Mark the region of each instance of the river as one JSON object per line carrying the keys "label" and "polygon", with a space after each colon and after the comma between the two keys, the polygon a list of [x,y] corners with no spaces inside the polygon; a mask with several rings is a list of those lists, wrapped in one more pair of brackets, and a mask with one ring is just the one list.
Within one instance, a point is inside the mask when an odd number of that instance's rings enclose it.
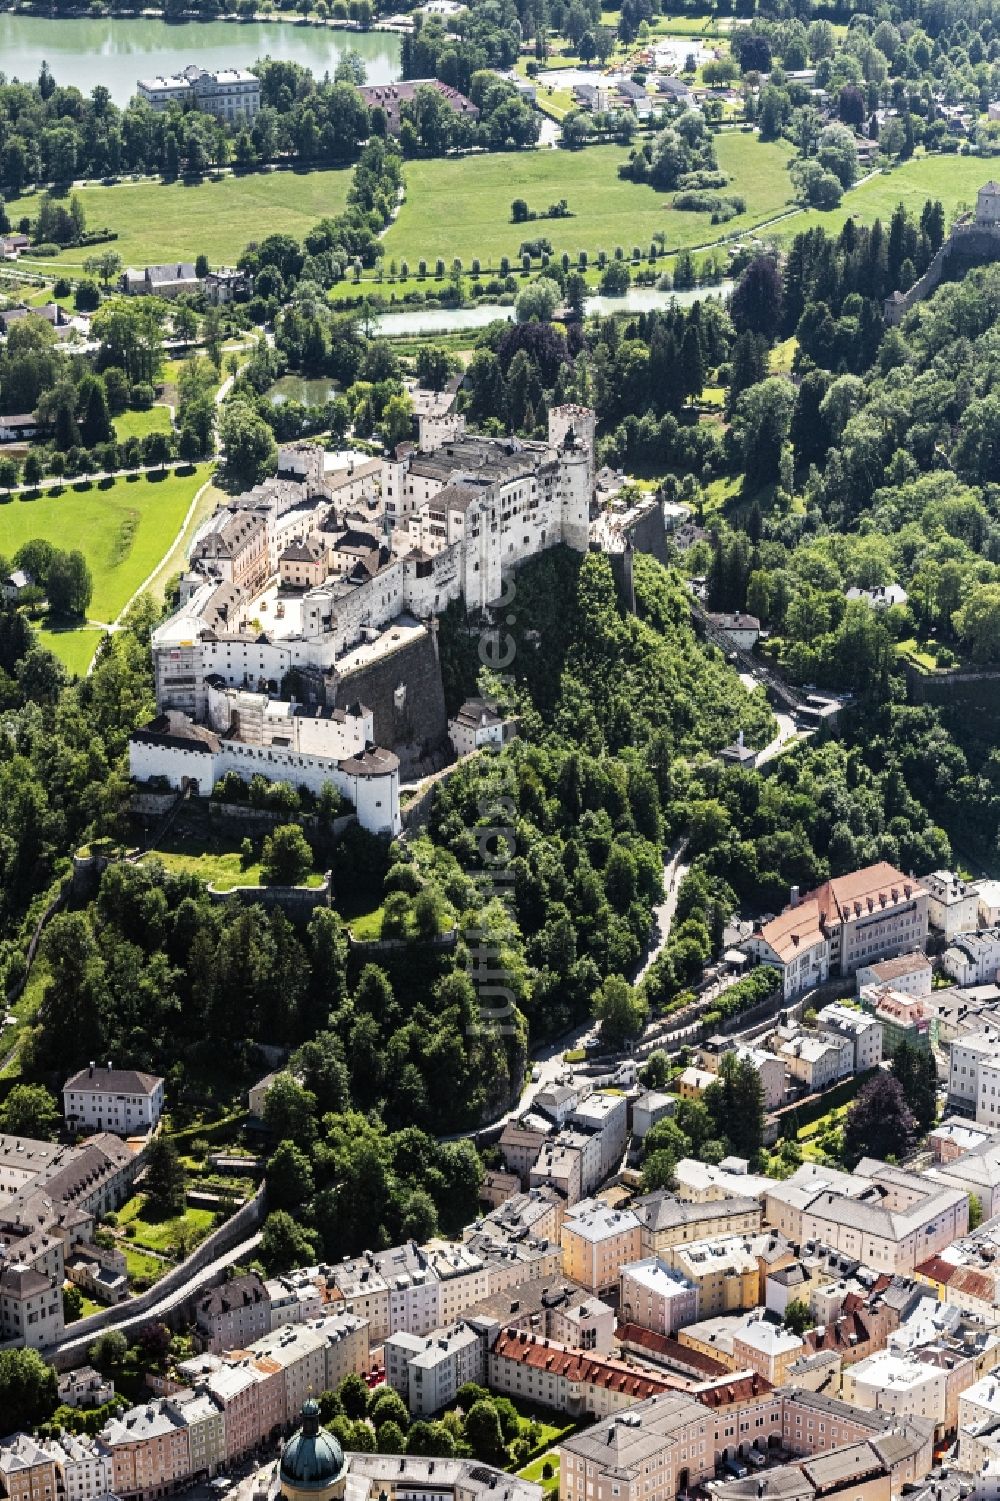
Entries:
{"label": "river", "polygon": [[[461,308],[423,308],[382,314],[373,320],[377,332],[385,337],[441,334],[481,329],[497,319],[514,321],[513,305],[482,304]],[[678,292],[636,287],[621,297],[598,295],[587,296],[585,311],[587,315],[627,312],[632,313],[645,312],[667,307],[674,303],[687,307],[695,301],[728,296],[734,285],[733,281],[724,281],[715,286]]]}
{"label": "river", "polygon": [[245,66],[264,56],[302,63],[320,77],[327,71],[332,73],[340,57],[351,48],[364,58],[369,83],[380,84],[397,80],[401,74],[399,36],[384,32],[361,32],[286,22],[190,21],[171,24],[155,18],[52,18],[4,13],[0,15],[0,67],[8,80],[36,81],[43,60],[47,61],[58,85],[75,85],[87,94],[98,82],[107,86],[116,105],[125,106],[134,93],[138,77],[175,74],[193,61],[204,67]]}

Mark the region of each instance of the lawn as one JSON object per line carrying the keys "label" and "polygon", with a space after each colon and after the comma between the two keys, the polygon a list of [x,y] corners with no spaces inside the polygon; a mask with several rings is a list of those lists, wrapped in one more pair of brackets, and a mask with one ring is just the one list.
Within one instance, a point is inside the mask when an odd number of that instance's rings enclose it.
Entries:
{"label": "lawn", "polygon": [[848,217],[854,216],[867,224],[880,217],[886,224],[900,201],[917,217],[927,198],[941,199],[947,217],[964,208],[974,207],[978,190],[992,176],[990,163],[982,158],[953,155],[919,157],[872,178],[846,194],[839,208],[828,212],[802,210],[775,226],[775,234],[783,240],[819,225],[833,233],[838,232]]}
{"label": "lawn", "polygon": [[[140,266],[178,258],[192,261],[203,252],[212,264],[233,263],[249,241],[279,231],[300,237],[323,217],[336,214],[344,207],[352,175],[349,169],[304,173],[282,172],[232,177],[192,184],[147,182],[77,189],[90,228],[107,227],[119,235],[114,247],[128,264]],[[49,271],[53,265],[80,264],[92,250],[69,249],[54,259],[38,263],[37,269]],[[30,196],[7,203],[16,218],[36,215],[38,198]]]}
{"label": "lawn", "polygon": [[142,438],[153,432],[169,432],[171,428],[170,412],[166,406],[157,403],[146,410],[129,410],[114,419],[115,434],[118,442],[124,442],[131,438]]}
{"label": "lawn", "polygon": [[[42,537],[61,547],[83,551],[93,575],[94,588],[89,614],[93,621],[111,622],[172,545],[194,495],[209,475],[209,466],[201,464],[187,473],[119,478],[105,486],[91,483],[82,489],[69,482],[61,495],[44,490],[34,499],[17,498],[0,505],[0,553],[10,556],[26,541]],[[77,649],[67,641],[60,655]]]}
{"label": "lawn", "polygon": [[[135,1243],[172,1258],[175,1254],[179,1235],[187,1233],[189,1248],[197,1241],[204,1238],[212,1228],[215,1216],[211,1210],[187,1207],[181,1215],[167,1217],[145,1216],[146,1197],[138,1193],[126,1203],[118,1214],[119,1224],[122,1228],[135,1227]],[[129,1242],[123,1241],[119,1245],[128,1252]]]}
{"label": "lawn", "polygon": [[[517,1472],[520,1478],[542,1485],[548,1489],[558,1488],[559,1482],[560,1465],[558,1449],[550,1449]],[[546,1464],[551,1465],[552,1474],[548,1477],[543,1476],[542,1470]]]}
{"label": "lawn", "polygon": [[[451,159],[413,161],[407,164],[407,199],[385,238],[385,260],[407,260],[412,276],[419,260],[462,259],[467,271],[473,257],[495,266],[502,254],[514,259],[523,240],[543,235],[551,241],[555,254],[614,250],[616,245],[648,247],[654,233],[663,230],[669,250],[708,244],[750,228],[785,209],[791,190],[786,165],[792,149],[785,143],[760,143],[754,136],[736,131],[721,133],[716,142],[720,168],[730,176],[732,189],[747,199],[747,212],[718,227],[707,213],[686,213],[669,208],[671,195],[618,178],[617,166],[628,158],[627,148],[598,145],[579,152],[552,150]],[[572,217],[521,224],[510,223],[510,203],[520,196],[536,211],[566,197]]]}
{"label": "lawn", "polygon": [[170,1263],[138,1250],[127,1241],[121,1241],[120,1246],[126,1259],[127,1272],[133,1291],[142,1290],[162,1277],[170,1268]]}
{"label": "lawn", "polygon": [[[219,890],[227,890],[240,886],[258,886],[262,884],[261,862],[256,858],[244,867],[239,849],[215,837],[202,840],[181,831],[171,835],[165,842],[167,847],[150,852],[149,858],[158,858],[167,870],[176,874],[192,874]],[[308,886],[320,886],[322,879],[321,873],[313,872],[308,875],[304,884]]]}
{"label": "lawn", "polygon": [[54,628],[45,623],[35,624],[41,645],[54,653],[71,675],[85,676],[91,661],[104,633],[100,628],[87,626]]}

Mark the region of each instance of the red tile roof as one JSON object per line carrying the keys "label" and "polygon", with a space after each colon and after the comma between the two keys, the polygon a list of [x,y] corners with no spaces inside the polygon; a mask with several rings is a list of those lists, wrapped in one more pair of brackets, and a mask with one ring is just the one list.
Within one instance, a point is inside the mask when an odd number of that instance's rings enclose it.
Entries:
{"label": "red tile roof", "polygon": [[708,1407],[716,1409],[741,1403],[766,1394],[773,1390],[773,1384],[756,1372],[737,1375],[702,1389],[694,1394],[699,1402]]}
{"label": "red tile roof", "polygon": [[960,1268],[957,1264],[946,1261],[939,1255],[933,1255],[914,1268],[915,1275],[946,1286]]}
{"label": "red tile roof", "polygon": [[536,1369],[554,1372],[571,1382],[596,1386],[625,1393],[639,1401],[669,1390],[668,1382],[652,1376],[638,1373],[623,1363],[610,1358],[598,1359],[578,1350],[514,1329],[504,1329],[493,1346],[492,1354]]}
{"label": "red tile roof", "polygon": [[620,1342],[648,1350],[666,1360],[671,1360],[680,1365],[698,1371],[709,1377],[726,1374],[729,1368],[723,1363],[691,1347],[683,1345],[674,1337],[661,1334],[634,1323],[626,1323],[618,1326],[616,1333]]}

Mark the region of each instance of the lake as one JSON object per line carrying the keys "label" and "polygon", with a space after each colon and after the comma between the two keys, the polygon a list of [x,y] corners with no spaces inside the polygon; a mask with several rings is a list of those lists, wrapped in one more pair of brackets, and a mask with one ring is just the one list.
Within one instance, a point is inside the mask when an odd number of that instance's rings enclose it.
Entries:
{"label": "lake", "polygon": [[272,384],[267,393],[268,398],[273,406],[279,406],[289,401],[295,401],[307,407],[321,407],[338,394],[337,384],[328,378],[309,378],[294,374],[286,374]]}
{"label": "lake", "polygon": [[[377,332],[384,337],[402,337],[439,334],[482,329],[495,320],[514,321],[515,314],[513,305],[482,303],[462,308],[429,308],[383,313],[373,320]],[[586,297],[585,310],[587,315],[648,312],[675,304],[689,307],[694,301],[728,296],[734,284],[730,279],[715,286],[683,291],[661,291],[654,288],[631,288],[624,296],[616,297],[594,294]]]}
{"label": "lake", "polygon": [[387,32],[360,32],[285,22],[191,21],[170,24],[155,18],[51,18],[0,13],[0,66],[6,77],[34,83],[45,59],[59,85],[75,85],[86,94],[99,82],[107,86],[116,105],[125,106],[133,95],[138,77],[175,74],[194,61],[208,69],[221,66],[247,66],[263,56],[294,61],[310,68],[319,77],[333,71],[342,54],[353,48],[365,61],[368,83],[383,84],[400,78],[400,37]]}

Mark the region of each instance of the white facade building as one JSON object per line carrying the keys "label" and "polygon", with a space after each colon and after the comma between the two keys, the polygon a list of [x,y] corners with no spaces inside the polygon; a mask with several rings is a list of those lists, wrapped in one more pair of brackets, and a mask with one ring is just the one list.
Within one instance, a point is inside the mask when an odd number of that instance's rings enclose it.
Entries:
{"label": "white facade building", "polygon": [[974,883],[967,883],[950,870],[937,870],[921,880],[928,894],[928,918],[930,926],[941,932],[947,940],[964,933],[974,932],[979,924],[979,897]]}
{"label": "white facade building", "polygon": [[115,1069],[109,1064],[105,1067],[90,1065],[67,1080],[63,1088],[64,1117],[70,1127],[82,1132],[104,1131],[123,1136],[148,1134],[157,1124],[163,1111],[164,1097],[164,1079],[137,1070]]}
{"label": "white facade building", "polygon": [[623,1322],[636,1324],[657,1333],[669,1336],[698,1319],[699,1301],[697,1288],[662,1259],[655,1256],[622,1266],[620,1277],[620,1306]]}
{"label": "white facade building", "polygon": [[874,1017],[841,1003],[831,1003],[818,1012],[816,1020],[817,1031],[821,1035],[833,1035],[850,1043],[853,1051],[853,1069],[856,1074],[875,1067],[882,1061],[882,1026]]}
{"label": "white facade building", "polygon": [[250,70],[241,68],[206,70],[192,63],[179,74],[165,77],[156,76],[137,80],[137,94],[151,108],[159,112],[174,107],[183,108],[190,104],[202,112],[212,114],[229,124],[242,118],[250,122],[260,110],[260,81]]}

